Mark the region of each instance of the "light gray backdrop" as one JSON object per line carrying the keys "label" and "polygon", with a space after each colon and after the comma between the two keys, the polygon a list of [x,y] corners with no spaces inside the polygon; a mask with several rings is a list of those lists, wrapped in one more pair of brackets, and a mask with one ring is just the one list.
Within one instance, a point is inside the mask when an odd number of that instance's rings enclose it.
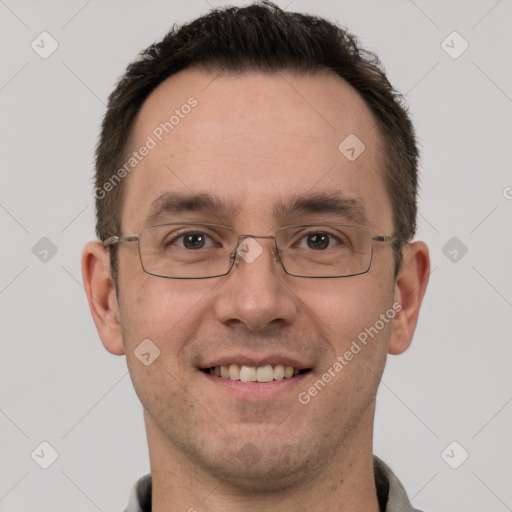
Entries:
{"label": "light gray backdrop", "polygon": [[[121,511],[134,481],[149,470],[141,407],[131,386],[124,357],[114,357],[103,350],[88,310],[79,268],[82,245],[95,235],[92,189],[93,153],[108,94],[129,61],[141,50],[164,35],[173,23],[186,21],[226,2],[210,0],[176,1],[28,1],[0,0],[0,126],[1,156],[0,217],[2,241],[0,255],[0,512]],[[406,94],[422,146],[422,188],[418,237],[430,245],[433,271],[412,349],[402,356],[390,358],[380,391],[376,421],[375,450],[399,475],[416,507],[429,511],[500,512],[512,509],[511,377],[512,335],[512,174],[510,170],[512,114],[511,1],[342,1],[282,0],[277,3],[285,9],[316,13],[346,25],[382,58],[391,81]]]}

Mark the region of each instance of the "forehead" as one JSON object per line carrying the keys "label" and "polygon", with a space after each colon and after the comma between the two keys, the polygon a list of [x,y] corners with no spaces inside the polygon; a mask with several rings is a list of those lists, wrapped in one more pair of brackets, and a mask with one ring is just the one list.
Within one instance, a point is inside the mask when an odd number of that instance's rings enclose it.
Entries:
{"label": "forehead", "polygon": [[164,81],[147,99],[137,117],[131,137],[130,150],[138,153],[136,164],[125,184],[122,224],[126,229],[141,228],[163,194],[172,193],[189,196],[209,194],[232,206],[238,220],[271,217],[282,204],[307,194],[325,195],[329,193],[356,202],[365,209],[370,224],[378,218],[390,217],[389,201],[384,191],[382,173],[381,140],[372,114],[355,90],[333,73],[320,73],[304,76],[286,72],[272,74],[244,73],[215,75],[196,70],[185,70]]}

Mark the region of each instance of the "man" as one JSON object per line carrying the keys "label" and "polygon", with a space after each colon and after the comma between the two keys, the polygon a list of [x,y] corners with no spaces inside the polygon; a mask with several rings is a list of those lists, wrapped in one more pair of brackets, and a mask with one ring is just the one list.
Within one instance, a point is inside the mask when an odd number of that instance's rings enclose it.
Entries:
{"label": "man", "polygon": [[110,353],[126,356],[133,384],[143,406],[152,472],[135,486],[127,511],[155,511],[413,511],[403,488],[386,464],[371,455],[376,393],[388,354],[401,354],[410,345],[429,275],[429,255],[425,243],[411,241],[415,231],[418,153],[410,119],[373,55],[360,49],[352,35],[318,18],[282,11],[268,2],[243,8],[220,9],[170,32],[161,42],[150,47],[130,66],[110,98],[97,151],[96,191],[98,241],[84,247],[82,269],[90,308],[102,342]]}

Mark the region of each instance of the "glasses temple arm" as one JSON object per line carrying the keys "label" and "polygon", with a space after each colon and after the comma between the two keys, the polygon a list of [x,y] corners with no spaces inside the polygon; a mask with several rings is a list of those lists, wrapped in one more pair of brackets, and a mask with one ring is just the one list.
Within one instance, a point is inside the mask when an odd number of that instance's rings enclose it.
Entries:
{"label": "glasses temple arm", "polygon": [[135,235],[124,237],[114,236],[109,238],[103,241],[103,246],[106,247],[116,244],[120,242],[129,242],[138,241],[139,237]]}
{"label": "glasses temple arm", "polygon": [[399,239],[399,237],[395,235],[390,236],[386,235],[382,235],[378,236],[373,236],[372,239],[373,241],[382,242],[388,242],[395,241]]}

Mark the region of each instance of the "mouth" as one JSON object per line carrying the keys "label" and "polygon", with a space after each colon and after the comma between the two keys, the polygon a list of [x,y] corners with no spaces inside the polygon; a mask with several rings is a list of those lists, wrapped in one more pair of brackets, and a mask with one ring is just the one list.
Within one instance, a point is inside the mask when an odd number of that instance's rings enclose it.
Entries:
{"label": "mouth", "polygon": [[233,381],[267,383],[274,381],[279,381],[293,379],[311,371],[311,368],[299,368],[282,364],[266,364],[258,366],[254,366],[232,363],[231,364],[211,367],[202,369],[203,372],[212,376]]}

